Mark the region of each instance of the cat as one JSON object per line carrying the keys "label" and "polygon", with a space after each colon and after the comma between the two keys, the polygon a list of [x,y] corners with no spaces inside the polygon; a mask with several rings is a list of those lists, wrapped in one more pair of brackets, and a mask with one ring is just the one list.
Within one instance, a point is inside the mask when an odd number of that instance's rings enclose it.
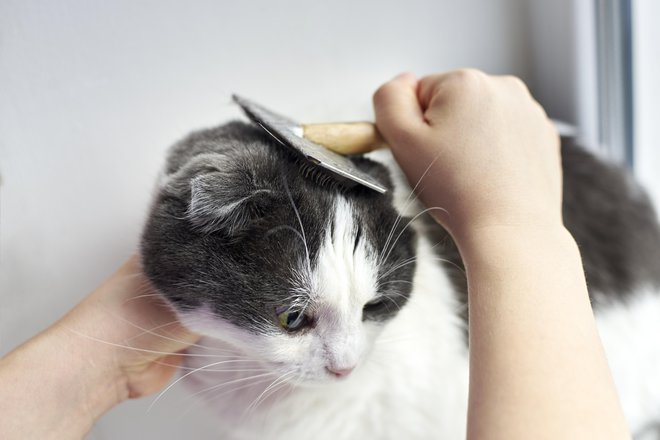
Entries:
{"label": "cat", "polygon": [[[450,236],[424,210],[386,149],[351,161],[390,188],[385,195],[360,187],[350,189],[320,184],[302,173],[299,162],[259,128],[240,122],[194,132],[171,148],[142,236],[141,253],[145,273],[187,327],[205,336],[189,350],[182,376],[217,419],[218,439],[464,439],[468,388],[467,284],[459,253]],[[631,430],[638,434],[660,421],[660,232],[654,211],[644,191],[624,172],[565,140],[562,148],[564,175],[564,221],[580,247],[597,322]]]}

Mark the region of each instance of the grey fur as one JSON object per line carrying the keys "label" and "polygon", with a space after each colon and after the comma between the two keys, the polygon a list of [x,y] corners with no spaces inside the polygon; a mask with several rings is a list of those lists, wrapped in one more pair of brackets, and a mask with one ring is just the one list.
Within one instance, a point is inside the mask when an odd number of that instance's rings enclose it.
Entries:
{"label": "grey fur", "polygon": [[[146,273],[158,289],[179,309],[193,309],[203,304],[211,305],[214,313],[253,332],[279,332],[274,310],[286,304],[291,292],[306,288],[291,275],[293,269],[304,264],[306,256],[294,207],[298,209],[309,251],[310,265],[316,265],[320,246],[326,230],[333,227],[330,217],[339,188],[319,185],[304,176],[294,158],[259,130],[249,125],[236,122],[193,133],[172,148],[166,163],[166,182],[157,195],[143,233],[142,254]],[[640,286],[660,286],[660,233],[655,213],[644,191],[621,169],[604,163],[565,139],[563,145],[564,189],[564,221],[580,247],[590,291],[595,303],[623,300]],[[360,237],[381,251],[397,218],[391,197],[358,187],[341,193],[355,205]],[[379,289],[386,301],[365,307],[364,319],[386,321],[394,316],[409,296],[414,267],[413,262],[395,270],[383,279]],[[467,285],[459,253],[447,232],[427,219],[426,233],[436,242],[439,256],[449,261],[446,267],[461,302],[465,305],[463,318],[467,320]],[[414,256],[415,236],[408,228],[402,234],[380,273]],[[352,158],[358,166],[391,187],[389,175],[384,166],[363,158]],[[395,230],[395,237],[407,222],[403,220]]]}
{"label": "grey fur", "polygon": [[[307,253],[302,238],[306,241],[309,254],[309,266],[315,267],[323,237],[332,224],[330,216],[338,193],[336,188],[321,186],[303,176],[293,158],[262,131],[246,124],[235,122],[216,128],[195,132],[174,146],[168,156],[164,181],[154,201],[142,238],[142,256],[146,274],[157,288],[179,309],[188,311],[205,304],[221,317],[252,332],[282,331],[277,324],[275,310],[289,304],[293,293],[310,288],[303,278],[292,275],[297,268],[306,267]],[[362,238],[373,243],[375,249],[382,249],[397,218],[390,195],[381,195],[368,188],[356,188],[341,194],[352,202]],[[395,270],[382,279],[379,292],[385,299],[380,305],[365,309],[364,319],[383,321],[392,318],[405,303],[410,292],[414,266],[413,262]],[[414,255],[414,233],[407,228],[381,268],[381,274]],[[384,166],[363,158],[355,158],[354,164],[392,186]],[[407,222],[400,222],[395,231],[396,236]]]}

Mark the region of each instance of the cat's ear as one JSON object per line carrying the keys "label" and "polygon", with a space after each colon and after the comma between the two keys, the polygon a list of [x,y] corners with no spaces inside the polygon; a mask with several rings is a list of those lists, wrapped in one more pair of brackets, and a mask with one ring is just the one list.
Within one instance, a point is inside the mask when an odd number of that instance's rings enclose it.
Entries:
{"label": "cat's ear", "polygon": [[214,171],[196,176],[190,182],[190,201],[187,216],[195,228],[206,233],[222,231],[230,235],[236,235],[245,229],[248,225],[264,215],[269,206],[273,201],[273,189],[262,184],[257,185],[248,173],[242,173],[234,171],[229,172],[225,171]]}

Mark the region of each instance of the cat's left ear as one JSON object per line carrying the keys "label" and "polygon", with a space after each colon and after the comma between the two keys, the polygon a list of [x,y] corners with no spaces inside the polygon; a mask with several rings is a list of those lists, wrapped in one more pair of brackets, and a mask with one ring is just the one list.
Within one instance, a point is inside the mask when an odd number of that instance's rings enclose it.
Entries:
{"label": "cat's left ear", "polygon": [[187,216],[195,228],[206,233],[221,231],[231,236],[239,233],[251,223],[262,217],[274,201],[273,190],[265,185],[258,185],[248,173],[219,170],[195,176],[190,183],[190,200]]}

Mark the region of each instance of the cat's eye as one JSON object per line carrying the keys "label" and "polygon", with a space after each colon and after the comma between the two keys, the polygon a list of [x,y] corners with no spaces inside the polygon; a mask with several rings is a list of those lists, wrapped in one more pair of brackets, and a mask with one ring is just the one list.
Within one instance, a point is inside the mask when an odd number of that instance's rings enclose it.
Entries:
{"label": "cat's eye", "polygon": [[366,303],[363,308],[363,313],[372,313],[377,312],[382,310],[387,307],[386,306],[385,301],[383,297],[378,297]]}
{"label": "cat's eye", "polygon": [[284,309],[286,310],[276,312],[279,323],[282,328],[290,332],[298,331],[310,325],[310,318],[302,311],[290,309]]}

